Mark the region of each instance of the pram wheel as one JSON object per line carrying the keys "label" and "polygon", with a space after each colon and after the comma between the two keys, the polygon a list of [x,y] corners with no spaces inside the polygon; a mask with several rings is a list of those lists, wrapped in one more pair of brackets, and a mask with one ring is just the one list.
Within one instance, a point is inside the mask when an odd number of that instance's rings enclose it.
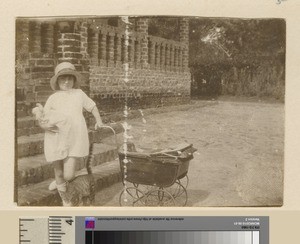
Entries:
{"label": "pram wheel", "polygon": [[158,189],[152,190],[146,194],[146,198],[145,203],[146,206],[175,206],[175,200],[171,193],[170,193],[162,188],[160,188]]}
{"label": "pram wheel", "polygon": [[181,184],[179,180],[177,180],[173,185],[165,189],[174,197],[175,202],[174,206],[178,206],[183,207],[181,206],[186,206],[188,197],[187,194],[186,188]]}
{"label": "pram wheel", "polygon": [[138,192],[137,190],[137,194],[140,198],[141,197],[143,196],[139,193],[142,192],[145,197],[146,197],[148,193],[152,191],[152,190],[157,188],[156,186],[146,185],[133,183],[133,186],[139,190]]}
{"label": "pram wheel", "polygon": [[119,202],[120,206],[143,206],[145,205],[144,200],[145,202],[145,196],[143,192],[135,187],[126,187],[121,193],[119,197]]}
{"label": "pram wheel", "polygon": [[188,175],[183,176],[185,177],[179,178],[177,180],[185,189],[187,189],[189,183],[189,179]]}

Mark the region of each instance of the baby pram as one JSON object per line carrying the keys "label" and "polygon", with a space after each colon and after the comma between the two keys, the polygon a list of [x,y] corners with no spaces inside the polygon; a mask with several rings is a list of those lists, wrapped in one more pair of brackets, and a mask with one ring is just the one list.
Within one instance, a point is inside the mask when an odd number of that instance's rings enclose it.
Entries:
{"label": "baby pram", "polygon": [[193,159],[193,154],[196,150],[192,144],[184,143],[170,149],[161,150],[137,151],[133,143],[127,143],[126,145],[127,149],[122,148],[119,152],[119,156],[120,166],[123,178],[124,188],[119,197],[119,202],[121,206],[185,206],[188,199],[187,189],[188,183],[188,176],[187,176],[190,160]]}

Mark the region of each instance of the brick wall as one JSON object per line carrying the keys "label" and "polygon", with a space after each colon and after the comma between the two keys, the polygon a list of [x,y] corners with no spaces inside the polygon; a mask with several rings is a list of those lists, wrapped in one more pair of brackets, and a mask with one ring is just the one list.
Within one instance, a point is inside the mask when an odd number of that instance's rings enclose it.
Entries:
{"label": "brick wall", "polygon": [[[17,54],[16,73],[17,101],[19,110],[18,115],[24,114],[24,102],[28,105],[28,110],[37,102],[44,102],[52,92],[50,88],[49,81],[53,74],[55,66],[60,62],[68,61],[74,64],[76,68],[84,77],[81,88],[92,96],[97,102],[103,111],[111,111],[122,108],[126,96],[129,105],[145,107],[162,106],[175,103],[182,103],[188,101],[190,96],[190,72],[188,68],[188,22],[182,18],[180,37],[180,42],[160,38],[148,35],[148,18],[137,18],[135,29],[131,28],[126,35],[124,22],[117,27],[88,19],[79,19],[68,21],[53,20],[49,21],[31,20],[17,20],[16,28],[17,32],[16,45]],[[128,64],[129,70],[128,84],[124,83],[125,73],[124,64]]]}
{"label": "brick wall", "polygon": [[136,109],[138,108],[153,107],[184,103],[188,101],[190,96],[190,83],[191,77],[189,72],[169,72],[157,70],[154,72],[150,69],[133,69],[129,71],[129,80],[125,85],[124,78],[124,71],[122,68],[94,66],[90,68],[90,83],[91,97],[98,102],[100,110],[110,111],[123,109],[125,97],[128,96],[128,105]]}

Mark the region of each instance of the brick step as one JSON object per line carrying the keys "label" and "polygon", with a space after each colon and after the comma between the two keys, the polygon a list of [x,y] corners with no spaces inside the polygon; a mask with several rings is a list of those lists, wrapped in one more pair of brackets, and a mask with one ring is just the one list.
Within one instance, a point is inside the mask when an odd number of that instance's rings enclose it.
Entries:
{"label": "brick step", "polygon": [[[33,115],[32,116],[31,111],[29,115],[23,111],[18,111],[24,115],[17,118],[17,136],[19,137],[24,136],[28,136],[40,133],[44,133],[43,129],[39,126],[37,121]],[[86,120],[89,123],[94,125],[94,121],[89,114],[85,114]]]}
{"label": "brick step", "polygon": [[[17,152],[18,158],[27,157],[36,155],[41,154],[43,154],[44,150],[44,133],[38,133],[40,134],[35,134],[28,136],[21,136],[17,138]],[[92,130],[89,131],[89,137],[91,142],[95,142],[99,143],[100,142],[104,139],[108,137],[112,136],[112,131],[109,129],[104,128],[106,129],[100,129],[96,131]],[[114,124],[108,124],[115,130],[116,134],[118,134],[124,131],[124,129],[122,125],[118,123]]]}
{"label": "brick step", "polygon": [[[54,178],[54,172],[52,166],[52,164],[45,161],[44,155],[43,154],[22,158],[18,160],[18,186],[32,184],[41,182],[50,178]],[[109,145],[100,143],[95,143],[94,148],[93,155],[94,153],[94,158],[92,162],[92,166],[96,166],[101,164],[115,159],[118,155],[116,146]],[[85,159],[80,159],[76,169],[78,171],[85,167]]]}
{"label": "brick step", "polygon": [[[39,183],[26,186],[22,186],[18,188],[18,206],[62,206],[60,196],[59,196],[57,191],[49,191],[48,188],[49,184],[55,179],[49,179]],[[118,159],[113,161],[109,162],[93,167],[93,173],[96,183],[96,193],[116,183],[121,181],[120,165]],[[82,174],[86,173],[86,169],[82,169],[79,173]]]}
{"label": "brick step", "polygon": [[[17,128],[16,126],[17,137],[26,136],[28,136],[40,133],[44,133],[44,131],[38,124],[38,123],[32,115],[27,115],[27,113],[17,119]],[[85,114],[85,117],[87,124],[92,125],[96,124],[95,123],[94,118],[92,118],[89,114]],[[19,112],[23,113],[22,111]]]}
{"label": "brick step", "polygon": [[24,117],[18,118],[17,123],[17,136],[19,137],[24,136],[28,136],[41,133],[45,132],[43,130],[43,129],[38,126],[38,122],[31,116],[28,116]]}
{"label": "brick step", "polygon": [[17,101],[16,105],[16,109],[17,115],[18,120],[22,118],[22,119],[32,115],[31,111],[34,106],[35,108],[36,103],[34,102]]}

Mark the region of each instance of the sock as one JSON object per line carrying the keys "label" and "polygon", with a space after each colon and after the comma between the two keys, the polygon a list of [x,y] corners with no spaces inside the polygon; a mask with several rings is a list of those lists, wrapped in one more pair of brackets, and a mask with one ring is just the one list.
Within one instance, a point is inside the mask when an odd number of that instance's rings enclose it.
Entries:
{"label": "sock", "polygon": [[57,186],[57,190],[62,192],[66,192],[67,188],[67,182],[63,182],[65,183],[55,185]]}

